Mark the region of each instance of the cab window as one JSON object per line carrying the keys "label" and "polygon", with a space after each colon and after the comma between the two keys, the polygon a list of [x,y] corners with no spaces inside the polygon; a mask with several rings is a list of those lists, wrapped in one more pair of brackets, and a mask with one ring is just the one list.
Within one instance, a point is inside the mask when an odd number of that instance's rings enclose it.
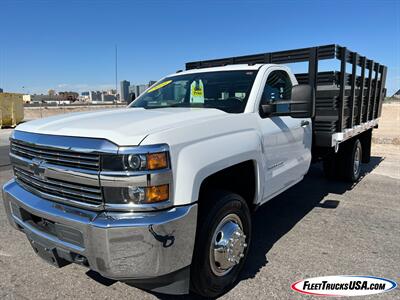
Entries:
{"label": "cab window", "polygon": [[[278,70],[276,71],[272,71],[269,75],[265,84],[262,96],[260,103],[260,111],[261,109],[261,105],[266,104],[273,104],[277,101],[291,100],[292,83],[290,78],[286,71]],[[289,104],[277,104],[276,110],[282,112],[289,111]]]}
{"label": "cab window", "polygon": [[141,107],[148,109],[189,107],[194,108],[212,108],[219,109],[228,113],[243,113],[257,73],[257,70],[239,70],[237,71],[227,71],[205,72],[191,73],[173,76],[162,80],[144,93],[131,104],[130,107]]}

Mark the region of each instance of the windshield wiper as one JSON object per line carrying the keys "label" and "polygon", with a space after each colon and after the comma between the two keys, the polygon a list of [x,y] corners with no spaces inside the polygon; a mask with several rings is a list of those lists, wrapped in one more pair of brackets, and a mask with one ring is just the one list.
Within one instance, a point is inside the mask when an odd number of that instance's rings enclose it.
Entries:
{"label": "windshield wiper", "polygon": [[164,105],[151,106],[147,106],[143,107],[146,109],[161,108],[181,107],[190,107],[190,103],[189,105],[180,103],[176,104]]}

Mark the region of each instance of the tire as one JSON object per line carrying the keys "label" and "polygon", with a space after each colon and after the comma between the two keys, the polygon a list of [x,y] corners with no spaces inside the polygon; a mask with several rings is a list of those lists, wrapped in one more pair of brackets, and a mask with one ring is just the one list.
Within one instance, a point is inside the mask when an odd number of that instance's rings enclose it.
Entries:
{"label": "tire", "polygon": [[343,177],[346,181],[353,182],[358,181],[361,175],[362,153],[362,147],[361,143],[359,139],[355,139],[353,143],[348,144],[346,148],[346,152],[344,153],[342,161],[343,171]]}
{"label": "tire", "polygon": [[[201,296],[211,298],[217,297],[229,291],[237,279],[245,263],[250,245],[251,235],[251,218],[249,209],[244,199],[239,195],[225,191],[216,191],[205,194],[200,201],[202,205],[199,214],[198,226],[194,251],[191,268],[191,290],[195,293]],[[226,264],[234,264],[225,259],[227,256],[225,252],[220,256],[216,256],[212,246],[229,240],[233,235],[237,247],[234,250],[234,259],[238,259],[237,263],[227,269]],[[236,228],[237,234],[232,234],[232,228]],[[237,228],[240,228],[245,237],[243,237]],[[243,257],[239,258],[239,253],[243,253]],[[242,251],[236,251],[238,247]]]}
{"label": "tire", "polygon": [[334,180],[335,179],[338,179],[340,175],[340,171],[338,168],[338,162],[337,155],[330,155],[330,156],[325,158],[323,161],[323,170],[326,178]]}
{"label": "tire", "polygon": [[[339,152],[331,155],[325,158],[323,162],[323,167],[325,176],[329,179],[335,179],[344,180],[350,182],[355,182],[359,180],[361,174],[362,152],[362,145],[359,139],[356,139],[347,141],[340,145]],[[357,171],[355,171],[356,160],[357,162]]]}

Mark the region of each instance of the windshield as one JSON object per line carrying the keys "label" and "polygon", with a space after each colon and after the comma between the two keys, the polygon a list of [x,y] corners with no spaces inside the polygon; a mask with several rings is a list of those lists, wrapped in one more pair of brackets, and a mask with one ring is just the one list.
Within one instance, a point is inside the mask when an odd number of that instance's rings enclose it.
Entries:
{"label": "windshield", "polygon": [[253,70],[233,71],[211,72],[188,74],[169,77],[157,83],[134,101],[129,107],[140,107],[148,109],[175,107],[214,108],[222,110],[229,113],[242,113],[245,108],[257,71]]}

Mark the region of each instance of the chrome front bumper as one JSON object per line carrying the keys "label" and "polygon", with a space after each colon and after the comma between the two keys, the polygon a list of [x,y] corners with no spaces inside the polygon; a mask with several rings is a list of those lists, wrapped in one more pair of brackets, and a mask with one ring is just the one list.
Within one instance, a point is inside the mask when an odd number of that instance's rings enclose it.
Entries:
{"label": "chrome front bumper", "polygon": [[[24,231],[30,239],[50,245],[64,258],[82,256],[87,259],[89,267],[105,277],[120,280],[156,278],[180,270],[190,265],[194,246],[197,216],[197,204],[172,208],[164,211],[135,213],[129,212],[96,212],[73,207],[43,199],[22,188],[14,179],[3,186],[3,196],[6,212],[10,222],[15,228]],[[49,221],[52,225],[53,231],[42,230],[40,226],[36,226],[34,221],[39,219]]]}

